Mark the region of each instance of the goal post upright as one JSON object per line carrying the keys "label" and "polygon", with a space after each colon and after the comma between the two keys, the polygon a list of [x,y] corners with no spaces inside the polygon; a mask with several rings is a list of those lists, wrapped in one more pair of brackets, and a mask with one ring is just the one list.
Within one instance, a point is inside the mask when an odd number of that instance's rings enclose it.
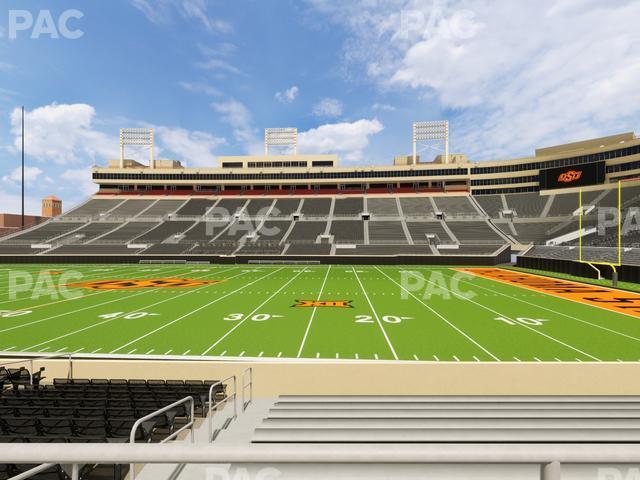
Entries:
{"label": "goal post upright", "polygon": [[[617,241],[616,250],[616,261],[612,262],[596,261],[585,260],[583,252],[583,203],[582,199],[583,189],[579,189],[579,263],[585,263],[597,270],[596,265],[609,266],[612,270],[612,286],[616,288],[618,281],[618,272],[617,267],[622,266],[622,210],[621,187],[621,181],[617,180],[617,188],[616,227],[617,229],[615,237]],[[597,224],[596,228],[600,228]]]}

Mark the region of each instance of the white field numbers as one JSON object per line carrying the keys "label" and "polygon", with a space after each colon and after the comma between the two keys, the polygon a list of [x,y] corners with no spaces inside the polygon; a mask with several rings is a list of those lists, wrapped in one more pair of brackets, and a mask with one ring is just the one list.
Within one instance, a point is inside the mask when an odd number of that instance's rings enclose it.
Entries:
{"label": "white field numbers", "polygon": [[149,316],[158,316],[158,313],[140,312],[114,312],[107,314],[100,315],[97,317],[104,319],[111,319],[122,318],[127,320],[131,320],[140,319]]}
{"label": "white field numbers", "polygon": [[[404,317],[393,315],[385,315],[381,317],[384,322],[392,324],[398,324],[405,320],[411,320],[413,317]],[[355,323],[367,324],[374,323],[375,321],[372,315],[355,315]]]}
{"label": "white field numbers", "polygon": [[261,322],[269,320],[273,318],[282,318],[284,315],[279,315],[260,313],[251,315],[250,317],[242,313],[232,313],[223,318],[223,320],[228,321],[240,321],[246,319],[256,322]]}
{"label": "white field numbers", "polygon": [[510,326],[522,325],[529,326],[542,326],[546,322],[548,322],[548,319],[536,319],[524,317],[517,317],[513,319],[502,317],[496,317],[495,320],[502,322]]}

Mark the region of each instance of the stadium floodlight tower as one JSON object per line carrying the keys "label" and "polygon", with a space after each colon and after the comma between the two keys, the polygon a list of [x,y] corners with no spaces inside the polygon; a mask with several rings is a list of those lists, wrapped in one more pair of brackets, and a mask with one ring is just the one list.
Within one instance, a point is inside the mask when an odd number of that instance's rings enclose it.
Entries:
{"label": "stadium floodlight tower", "polygon": [[269,156],[271,148],[283,149],[288,153],[297,154],[297,145],[298,135],[297,128],[265,128],[265,140],[264,144],[265,152],[265,156]]}
{"label": "stadium floodlight tower", "polygon": [[440,121],[436,121],[414,122],[412,132],[412,145],[413,149],[412,162],[416,166],[417,161],[418,147],[422,150],[429,148],[438,150],[443,147],[444,151],[443,163],[449,163],[449,127],[447,119]]}
{"label": "stadium floodlight tower", "polygon": [[154,133],[153,129],[147,128],[122,128],[120,131],[120,168],[124,168],[125,152],[125,146],[132,146],[149,147],[149,168],[155,168],[154,149]]}

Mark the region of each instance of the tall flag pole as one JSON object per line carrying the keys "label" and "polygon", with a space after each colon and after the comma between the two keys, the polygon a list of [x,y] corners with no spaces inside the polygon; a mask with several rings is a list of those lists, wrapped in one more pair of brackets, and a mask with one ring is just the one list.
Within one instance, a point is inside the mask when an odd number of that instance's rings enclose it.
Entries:
{"label": "tall flag pole", "polygon": [[25,173],[24,150],[24,105],[21,109],[22,115],[22,122],[21,120],[22,130],[21,143],[22,147],[21,152],[21,184],[22,188],[21,197],[21,225],[24,230],[25,223],[24,210],[25,180]]}

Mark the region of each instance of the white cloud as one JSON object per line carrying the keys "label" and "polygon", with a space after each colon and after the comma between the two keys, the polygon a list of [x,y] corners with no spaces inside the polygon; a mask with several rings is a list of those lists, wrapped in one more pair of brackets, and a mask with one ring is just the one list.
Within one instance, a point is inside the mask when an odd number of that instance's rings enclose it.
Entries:
{"label": "white cloud", "polygon": [[315,117],[333,118],[337,117],[341,115],[343,111],[343,104],[338,100],[334,98],[325,98],[313,106],[312,113]]}
{"label": "white cloud", "polygon": [[342,155],[344,160],[348,162],[357,162],[363,160],[363,152],[369,143],[369,137],[382,131],[385,127],[378,119],[361,119],[351,123],[346,122],[322,125],[316,128],[300,133],[298,138],[300,151],[307,153],[334,153]]}
{"label": "white cloud", "polygon": [[183,18],[187,20],[195,19],[201,22],[208,31],[215,33],[229,33],[233,31],[232,25],[228,22],[219,18],[210,17],[207,11],[206,0],[131,0],[131,4],[143,13],[150,22],[157,24],[169,24],[176,12]]}
{"label": "white cloud", "polygon": [[223,121],[231,126],[234,138],[245,146],[246,151],[250,153],[257,153],[261,151],[261,143],[258,139],[256,130],[253,124],[253,118],[251,113],[244,104],[234,99],[223,102],[215,102],[211,104],[213,109],[222,116]]}
{"label": "white cloud", "polygon": [[375,111],[395,111],[396,109],[394,106],[387,104],[376,103],[372,105],[372,110]]}
{"label": "white cloud", "polygon": [[225,139],[217,137],[209,133],[200,131],[191,131],[181,128],[171,128],[159,126],[155,128],[157,138],[163,147],[170,152],[176,155],[176,159],[180,160],[190,166],[207,166],[212,167],[216,166],[216,158],[215,150],[226,143]]}
{"label": "white cloud", "polygon": [[344,55],[348,69],[361,71],[382,89],[413,92],[426,103],[434,101],[453,118],[452,132],[454,148],[471,154],[472,158],[494,158],[532,152],[533,147],[633,129],[640,121],[640,50],[633,47],[640,44],[640,30],[636,27],[640,14],[640,2],[628,0],[604,3],[593,0],[542,0],[535,2],[514,2],[510,0],[452,0],[436,3],[419,0],[396,0],[388,2],[355,1],[338,4],[324,0],[310,0],[313,6],[350,31]]}
{"label": "white cloud", "polygon": [[297,97],[299,93],[299,87],[293,86],[281,92],[276,92],[275,97],[277,100],[283,103],[290,103],[294,101]]}
{"label": "white cloud", "polygon": [[[20,214],[21,210],[21,195],[10,193],[0,188],[0,213],[7,213]],[[25,214],[32,215],[41,215],[41,199],[29,195],[25,195]]]}
{"label": "white cloud", "polygon": [[67,169],[60,175],[60,179],[67,181],[69,186],[65,185],[64,188],[72,188],[74,193],[79,191],[81,193],[85,196],[93,195],[97,190],[97,185],[93,183],[92,178],[91,170],[90,166],[85,168]]}
{"label": "white cloud", "polygon": [[213,72],[218,72],[236,74],[240,74],[242,73],[238,68],[226,61],[222,59],[218,58],[210,58],[203,61],[197,62],[196,65],[201,68]]}
{"label": "white cloud", "polygon": [[[40,176],[43,172],[40,168],[36,167],[29,166],[25,166],[24,172],[25,184],[33,184]],[[17,167],[7,175],[2,177],[3,181],[14,184],[20,184],[22,180],[22,175],[21,168]]]}
{"label": "white cloud", "polygon": [[203,93],[210,96],[221,96],[222,92],[214,86],[201,82],[189,82],[183,81],[178,83],[182,88],[190,92],[195,93]]}
{"label": "white cloud", "polygon": [[[84,163],[88,160],[94,161],[100,158],[117,156],[118,140],[94,129],[95,110],[92,106],[85,104],[54,104],[56,103],[25,112],[25,153],[41,163],[51,161],[61,165],[77,163]],[[11,131],[14,136],[14,151],[19,151],[21,146],[21,118],[20,109],[15,108],[11,115]]]}

